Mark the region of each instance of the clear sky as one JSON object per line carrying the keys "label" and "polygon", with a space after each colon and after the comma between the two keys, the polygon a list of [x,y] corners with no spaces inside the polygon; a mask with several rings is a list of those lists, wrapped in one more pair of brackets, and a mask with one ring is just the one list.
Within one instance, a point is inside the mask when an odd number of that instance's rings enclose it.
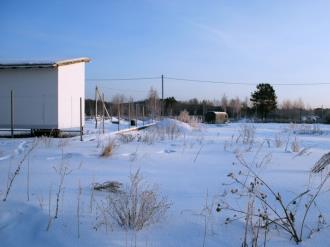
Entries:
{"label": "clear sky", "polygon": [[[162,74],[168,76],[221,81],[258,83],[262,82],[275,83],[315,83],[330,83],[330,1],[292,0],[257,1],[185,0],[89,0],[70,0],[34,1],[0,0],[0,59],[43,59],[66,58],[86,56],[92,58],[92,62],[87,65],[86,78],[104,78],[158,76]],[[165,97],[173,96],[179,99],[199,98],[218,99],[225,93],[229,97],[248,97],[255,87],[250,85],[239,85],[203,84],[165,80]],[[92,89],[97,82],[104,91],[107,98],[116,93],[120,93],[137,98],[145,97],[150,86],[160,89],[160,79],[149,81],[97,81],[86,81],[87,96],[92,96]],[[311,106],[330,106],[330,85],[315,86],[275,86],[279,100],[301,98]]]}

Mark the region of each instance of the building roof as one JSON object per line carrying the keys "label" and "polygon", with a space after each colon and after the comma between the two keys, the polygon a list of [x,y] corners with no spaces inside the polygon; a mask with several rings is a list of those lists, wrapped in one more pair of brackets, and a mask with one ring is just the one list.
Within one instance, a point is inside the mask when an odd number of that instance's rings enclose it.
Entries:
{"label": "building roof", "polygon": [[86,62],[84,63],[90,62],[91,59],[86,57],[81,57],[83,58],[77,58],[62,60],[53,60],[25,61],[0,61],[0,69],[8,69],[27,68],[55,68],[60,66],[72,64],[77,63]]}

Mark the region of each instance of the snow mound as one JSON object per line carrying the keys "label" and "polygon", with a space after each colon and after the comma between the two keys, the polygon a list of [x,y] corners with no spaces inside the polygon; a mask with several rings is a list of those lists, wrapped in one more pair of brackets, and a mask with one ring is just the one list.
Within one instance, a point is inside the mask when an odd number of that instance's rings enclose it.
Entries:
{"label": "snow mound", "polygon": [[173,119],[172,119],[167,118],[160,121],[156,124],[155,125],[156,128],[164,129],[168,129],[173,128],[177,129],[179,132],[184,133],[191,131],[193,129],[189,124]]}

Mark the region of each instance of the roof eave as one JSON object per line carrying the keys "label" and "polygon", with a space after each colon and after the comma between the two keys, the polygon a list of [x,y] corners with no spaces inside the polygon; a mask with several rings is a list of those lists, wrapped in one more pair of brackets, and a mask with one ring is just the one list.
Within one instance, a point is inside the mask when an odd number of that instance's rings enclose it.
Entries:
{"label": "roof eave", "polygon": [[73,64],[78,63],[83,63],[81,62],[87,63],[91,61],[91,59],[86,57],[81,57],[83,58],[78,58],[72,59],[62,60],[46,63],[19,63],[5,64],[1,64],[0,62],[0,69],[17,69],[24,68],[28,69],[33,68],[55,68],[61,66]]}

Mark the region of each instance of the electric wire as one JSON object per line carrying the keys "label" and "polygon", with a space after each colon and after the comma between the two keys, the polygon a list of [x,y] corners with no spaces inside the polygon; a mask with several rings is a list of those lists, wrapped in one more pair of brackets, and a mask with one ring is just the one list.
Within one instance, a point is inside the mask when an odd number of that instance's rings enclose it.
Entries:
{"label": "electric wire", "polygon": [[[238,85],[255,86],[259,84],[260,83],[242,82],[218,81],[212,80],[208,80],[196,79],[177,77],[165,76],[162,78],[170,80],[185,82],[202,83],[217,84]],[[150,80],[154,80],[159,79],[159,80],[163,77],[159,76],[156,76],[152,77],[140,77],[118,78],[88,78],[85,80],[90,81],[96,81],[100,82],[113,81],[129,81]],[[292,82],[276,83],[266,82],[274,86],[315,86],[330,85],[330,82]]]}

